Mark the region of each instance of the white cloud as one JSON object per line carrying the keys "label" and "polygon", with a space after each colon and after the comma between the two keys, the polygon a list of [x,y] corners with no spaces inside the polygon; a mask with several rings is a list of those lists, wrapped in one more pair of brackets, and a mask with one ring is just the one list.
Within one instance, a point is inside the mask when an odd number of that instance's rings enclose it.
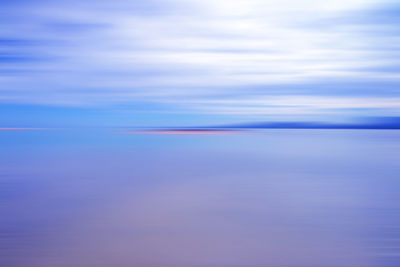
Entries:
{"label": "white cloud", "polygon": [[[27,71],[13,77],[0,77],[0,86],[8,92],[1,98],[37,102],[73,102],[80,98],[79,103],[137,101],[145,97],[160,101],[162,96],[168,96],[168,102],[183,96],[199,97],[210,96],[218,100],[217,95],[236,91],[235,86],[285,85],[316,82],[330,82],[339,80],[368,81],[399,81],[399,72],[390,69],[397,64],[396,59],[399,55],[400,45],[396,45],[397,35],[391,34],[371,35],[371,32],[390,30],[393,25],[379,25],[343,22],[366,10],[372,10],[384,2],[368,0],[338,0],[329,2],[312,0],[291,1],[287,0],[191,0],[144,2],[135,1],[117,1],[112,5],[93,1],[88,5],[71,1],[40,4],[22,9],[28,20],[10,21],[11,27],[1,27],[0,34],[29,39],[42,40],[42,45],[31,48],[25,48],[24,52],[39,55],[51,59],[36,62],[8,63],[7,69]],[[357,105],[353,100],[348,106]],[[262,95],[269,94],[266,88]],[[384,67],[387,71],[376,71]],[[17,54],[22,52],[15,48]]]}
{"label": "white cloud", "polygon": [[307,114],[334,114],[353,113],[358,109],[367,109],[376,110],[380,109],[393,111],[397,110],[396,114],[400,114],[400,97],[369,97],[345,96],[339,97],[325,96],[310,96],[292,95],[290,96],[279,96],[257,97],[250,98],[248,97],[243,97],[239,99],[207,99],[195,100],[197,99],[187,100],[187,105],[193,109],[197,109],[207,113],[231,114],[262,115],[274,115],[279,114],[284,115]]}

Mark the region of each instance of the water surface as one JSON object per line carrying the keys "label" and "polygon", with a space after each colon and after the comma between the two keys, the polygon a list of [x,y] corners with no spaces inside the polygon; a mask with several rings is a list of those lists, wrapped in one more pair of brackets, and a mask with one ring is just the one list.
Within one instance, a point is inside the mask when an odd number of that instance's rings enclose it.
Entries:
{"label": "water surface", "polygon": [[199,135],[130,134],[119,130],[106,129],[60,130],[0,132],[0,266],[17,267],[97,266],[178,267],[393,267],[400,266],[400,131],[382,130],[271,130]]}

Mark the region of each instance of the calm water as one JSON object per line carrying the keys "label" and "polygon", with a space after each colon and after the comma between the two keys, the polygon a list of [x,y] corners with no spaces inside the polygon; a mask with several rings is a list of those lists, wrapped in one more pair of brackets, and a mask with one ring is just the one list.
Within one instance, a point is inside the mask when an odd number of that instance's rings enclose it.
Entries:
{"label": "calm water", "polygon": [[83,130],[12,131],[0,133],[0,266],[13,267],[103,266],[118,267],[377,267],[400,267],[400,131],[328,130],[277,130],[211,135],[139,135],[104,129]]}

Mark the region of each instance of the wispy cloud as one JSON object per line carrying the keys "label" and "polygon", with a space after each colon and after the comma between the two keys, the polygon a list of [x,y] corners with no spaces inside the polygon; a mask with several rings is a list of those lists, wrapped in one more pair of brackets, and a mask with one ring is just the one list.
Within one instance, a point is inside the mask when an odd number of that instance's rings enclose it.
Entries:
{"label": "wispy cloud", "polygon": [[[397,14],[389,10],[400,8],[395,2],[371,0],[337,0],[330,4],[325,1],[231,0],[213,1],[209,0],[135,1],[54,1],[7,1],[1,12],[0,41],[0,99],[4,102],[32,103],[66,105],[112,104],[147,101],[186,106],[188,110],[202,112],[211,105],[209,112],[248,113],[272,112],[271,105],[277,113],[323,112],[328,109],[359,108],[399,109],[398,102],[399,92],[393,89],[400,84],[400,65],[396,59],[400,56]],[[322,90],[319,85],[342,83],[357,83],[362,87],[371,83],[376,84],[375,94],[389,94],[388,98],[363,100],[371,93],[360,89],[356,95],[343,97],[343,90],[332,88],[327,92]],[[297,96],[302,93],[295,86],[311,84],[307,97]],[[291,88],[282,96],[270,87]],[[390,82],[394,85],[386,90],[379,84]],[[245,96],[241,101],[230,97],[239,93]],[[197,102],[192,109],[187,103]]]}
{"label": "wispy cloud", "polygon": [[400,115],[400,98],[396,97],[383,97],[343,96],[339,97],[331,96],[312,96],[291,95],[287,96],[274,96],[251,98],[242,97],[239,99],[203,99],[189,104],[194,108],[200,109],[204,112],[210,112],[232,114],[300,114],[324,113],[326,114],[333,113],[348,113],[354,111],[368,109],[381,109],[390,111]]}

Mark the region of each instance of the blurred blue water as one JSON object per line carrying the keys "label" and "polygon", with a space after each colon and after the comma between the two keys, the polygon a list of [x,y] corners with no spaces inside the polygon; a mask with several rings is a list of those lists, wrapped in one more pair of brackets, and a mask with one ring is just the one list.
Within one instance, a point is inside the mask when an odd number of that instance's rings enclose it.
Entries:
{"label": "blurred blue water", "polygon": [[249,266],[316,267],[398,267],[400,263],[400,131],[386,130],[266,130],[210,135],[180,135],[130,134],[118,129],[94,129],[81,130],[0,131],[0,266],[16,267],[91,266],[162,266],[229,267]]}

